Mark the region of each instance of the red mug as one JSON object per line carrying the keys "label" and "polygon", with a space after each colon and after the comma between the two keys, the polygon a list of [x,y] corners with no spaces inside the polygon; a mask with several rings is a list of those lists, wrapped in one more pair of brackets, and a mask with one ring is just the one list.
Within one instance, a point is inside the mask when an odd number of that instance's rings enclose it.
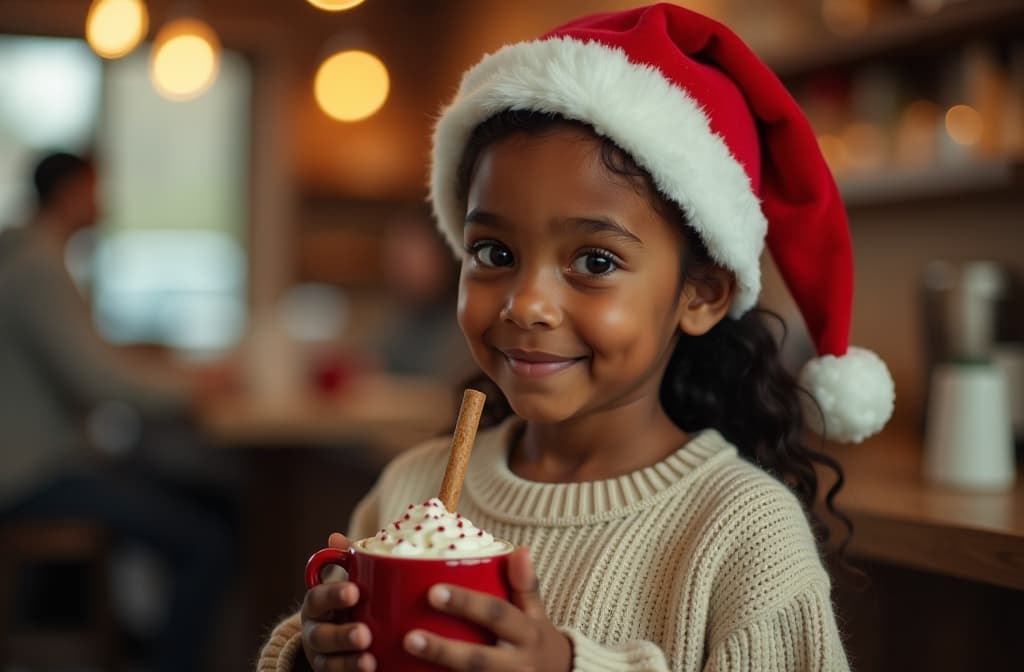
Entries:
{"label": "red mug", "polygon": [[306,588],[321,584],[321,571],[332,564],[340,566],[360,591],[359,601],[350,611],[350,621],[366,623],[373,637],[368,651],[375,656],[379,671],[436,672],[439,668],[407,653],[402,645],[405,634],[414,629],[423,629],[448,638],[489,645],[497,642],[493,633],[464,619],[440,612],[428,603],[427,594],[431,587],[442,582],[493,595],[506,600],[511,599],[507,573],[508,558],[513,548],[510,544],[507,552],[485,557],[460,559],[400,557],[373,554],[362,550],[358,541],[347,550],[328,548],[319,550],[309,558],[305,571]]}

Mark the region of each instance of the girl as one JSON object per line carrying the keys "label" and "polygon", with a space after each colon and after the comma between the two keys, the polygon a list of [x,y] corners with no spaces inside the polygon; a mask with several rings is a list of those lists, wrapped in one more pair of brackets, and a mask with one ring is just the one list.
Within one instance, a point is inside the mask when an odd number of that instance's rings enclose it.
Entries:
{"label": "girl", "polygon": [[[442,584],[431,589],[431,605],[492,629],[502,643],[491,648],[448,640],[429,632],[410,631],[403,642],[410,653],[452,670],[846,670],[848,666],[830,602],[830,583],[807,518],[818,491],[814,463],[839,466],[803,444],[802,389],[815,396],[807,418],[832,437],[857,441],[881,428],[892,409],[893,388],[883,363],[867,351],[847,347],[852,278],[849,236],[841,203],[807,122],[774,75],[725,27],[675,5],[656,6],[578,19],[536,41],[505,47],[470,70],[435,132],[431,194],[439,226],[463,256],[458,319],[475,359],[497,390],[490,390],[489,429],[479,433],[459,511],[495,535],[521,545],[510,563],[511,603]],[[334,582],[308,591],[301,612],[279,624],[261,655],[260,670],[374,670],[366,625],[333,622],[330,615],[360,600],[354,584]],[[407,505],[436,494],[447,457],[447,438],[410,451],[392,463],[355,513],[348,532],[354,539],[371,535]],[[780,365],[775,342],[754,307],[759,289],[759,258],[765,236],[822,355],[804,369],[800,387]],[[336,533],[330,543],[343,548],[349,541]]]}

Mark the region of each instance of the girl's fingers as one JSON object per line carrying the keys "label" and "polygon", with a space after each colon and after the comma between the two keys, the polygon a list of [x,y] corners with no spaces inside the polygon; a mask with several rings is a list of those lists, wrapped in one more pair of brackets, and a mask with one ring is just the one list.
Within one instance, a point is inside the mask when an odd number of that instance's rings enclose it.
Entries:
{"label": "girl's fingers", "polygon": [[369,652],[359,655],[334,655],[330,656],[316,655],[311,663],[314,672],[375,672],[377,666],[375,658]]}
{"label": "girl's fingers", "polygon": [[461,617],[480,625],[493,633],[500,639],[515,644],[522,644],[529,641],[536,631],[535,623],[519,609],[507,601],[490,595],[445,584],[439,584],[432,587],[427,595],[431,605],[440,611]]}
{"label": "girl's fingers", "polygon": [[368,653],[364,653],[356,658],[355,663],[355,669],[359,672],[374,672],[377,668],[376,660],[374,656]]}
{"label": "girl's fingers", "polygon": [[372,640],[369,628],[364,624],[358,623],[339,624],[322,623],[311,621],[303,626],[305,633],[305,642],[310,651],[316,654],[327,655],[341,653],[350,653],[367,650]]}
{"label": "girl's fingers", "polygon": [[339,532],[334,532],[329,535],[328,542],[328,547],[332,548],[336,548],[340,550],[346,550],[349,548],[350,544],[345,535]]}
{"label": "girl's fingers", "polygon": [[501,672],[522,669],[513,664],[513,649],[483,646],[445,638],[420,630],[413,630],[407,634],[403,640],[403,646],[407,652],[419,658],[457,672],[477,672],[481,670]]}
{"label": "girl's fingers", "polygon": [[357,586],[350,582],[335,582],[333,583],[321,584],[308,590],[305,595],[301,612],[301,620],[331,620],[332,612],[354,606],[359,601],[359,591]]}
{"label": "girl's fingers", "polygon": [[511,601],[527,615],[536,618],[546,618],[546,611],[539,590],[539,581],[533,568],[532,561],[527,547],[522,546],[515,549],[509,559],[508,572],[511,591]]}

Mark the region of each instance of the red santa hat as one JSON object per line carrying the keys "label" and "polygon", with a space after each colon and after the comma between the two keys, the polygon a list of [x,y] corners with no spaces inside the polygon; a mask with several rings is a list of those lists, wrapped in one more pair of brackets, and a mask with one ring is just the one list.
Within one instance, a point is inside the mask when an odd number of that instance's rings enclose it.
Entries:
{"label": "red santa hat", "polygon": [[807,119],[780,81],[734,33],[720,23],[676,5],[662,4],[584,17],[559,27],[537,40],[510,45],[484,58],[465,74],[456,97],[439,118],[433,139],[431,198],[439,226],[455,249],[461,252],[465,206],[456,195],[456,173],[470,135],[478,124],[504,110],[534,110],[584,122],[622,148],[650,173],[657,188],[685,212],[715,261],[735,274],[738,289],[729,315],[739,317],[756,304],[761,285],[759,260],[765,241],[801,312],[819,353],[802,370],[800,380],[822,409],[826,437],[855,443],[880,430],[892,414],[895,387],[885,364],[871,351],[848,346],[853,290],[853,261],[847,219],[839,194]]}

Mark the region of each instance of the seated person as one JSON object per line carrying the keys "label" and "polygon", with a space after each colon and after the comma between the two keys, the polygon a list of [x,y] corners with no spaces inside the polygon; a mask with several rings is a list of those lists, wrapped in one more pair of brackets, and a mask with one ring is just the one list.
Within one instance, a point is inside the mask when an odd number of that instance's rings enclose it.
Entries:
{"label": "seated person", "polygon": [[[71,235],[96,223],[99,215],[96,168],[90,160],[60,152],[44,158],[33,172],[39,209],[27,225],[0,233],[0,418],[0,521],[91,520],[109,529],[114,539],[146,546],[167,564],[171,580],[169,614],[152,653],[154,670],[201,670],[202,641],[210,632],[230,569],[234,531],[232,496],[201,472],[191,481],[184,469],[172,474],[145,458],[148,446],[173,445],[175,450],[201,452],[185,428],[201,391],[192,378],[142,366],[100,338],[93,326],[88,308],[64,266],[64,248]],[[132,450],[116,459],[95,450],[86,427],[98,420],[120,419],[120,427],[133,429],[125,447]],[[174,427],[173,435],[161,430]],[[176,437],[190,436],[184,443]]]}

